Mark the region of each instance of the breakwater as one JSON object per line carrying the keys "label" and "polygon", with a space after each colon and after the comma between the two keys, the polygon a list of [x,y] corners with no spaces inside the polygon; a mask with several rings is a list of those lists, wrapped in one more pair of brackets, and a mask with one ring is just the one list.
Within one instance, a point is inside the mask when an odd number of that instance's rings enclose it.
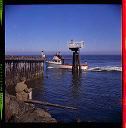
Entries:
{"label": "breakwater", "polygon": [[18,82],[19,82],[21,77],[24,76],[26,77],[27,81],[30,80],[32,80],[40,77],[43,76],[44,60],[40,57],[42,56],[13,56],[7,55],[9,56],[5,56],[5,80],[6,86],[13,85],[14,85]]}

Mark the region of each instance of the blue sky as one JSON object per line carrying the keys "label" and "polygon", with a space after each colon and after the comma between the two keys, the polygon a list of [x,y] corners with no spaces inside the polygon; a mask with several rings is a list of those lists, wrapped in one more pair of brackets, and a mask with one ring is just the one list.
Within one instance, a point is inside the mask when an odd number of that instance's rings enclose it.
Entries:
{"label": "blue sky", "polygon": [[74,5],[70,5],[6,5],[5,8],[5,50],[7,53],[12,52],[30,52],[28,53],[34,52],[39,53],[43,49],[47,53],[56,52],[57,50],[66,53],[70,52],[67,45],[70,40],[72,39],[76,41],[81,41],[82,39],[85,43],[85,47],[81,51],[82,53],[87,54],[121,54],[121,5],[109,4],[82,4]]}

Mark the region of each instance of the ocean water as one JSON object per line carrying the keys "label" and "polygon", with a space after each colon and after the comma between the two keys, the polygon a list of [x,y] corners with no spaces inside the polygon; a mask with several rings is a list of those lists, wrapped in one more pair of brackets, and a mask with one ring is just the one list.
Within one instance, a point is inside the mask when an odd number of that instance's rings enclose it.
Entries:
{"label": "ocean water", "polygon": [[[36,81],[34,84],[33,95],[33,99],[44,101],[57,104],[75,107],[77,108],[77,110],[65,109],[50,107],[46,107],[53,117],[57,119],[58,121],[63,122],[76,122],[78,118],[81,122],[121,122],[122,118],[122,112],[121,114],[122,108],[122,99],[121,101],[122,95],[122,81],[121,56],[117,55],[81,55],[81,63],[87,62],[89,66],[89,70],[86,72],[83,71],[80,75],[74,74],[73,75],[71,70],[55,69],[47,69],[45,64],[44,72],[44,76],[40,81]],[[68,55],[65,55],[64,58],[66,58],[65,63],[72,63],[72,59],[71,61],[72,56]],[[49,59],[50,59],[54,56],[49,55],[51,56],[47,56],[48,58]]]}

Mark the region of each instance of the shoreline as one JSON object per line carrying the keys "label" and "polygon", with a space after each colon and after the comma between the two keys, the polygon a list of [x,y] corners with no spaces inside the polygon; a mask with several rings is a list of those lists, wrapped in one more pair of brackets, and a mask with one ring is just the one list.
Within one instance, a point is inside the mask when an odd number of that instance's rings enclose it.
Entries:
{"label": "shoreline", "polygon": [[8,123],[6,122],[10,123],[8,122],[14,123],[12,122],[16,123],[20,123],[27,122],[27,123],[31,122],[35,122],[50,123],[57,123],[57,120],[54,118],[53,118],[51,114],[45,110],[41,108],[37,108],[33,105],[31,105],[27,103],[25,103],[22,101],[17,100],[15,96],[11,95],[9,95],[6,91],[5,96],[5,122]]}

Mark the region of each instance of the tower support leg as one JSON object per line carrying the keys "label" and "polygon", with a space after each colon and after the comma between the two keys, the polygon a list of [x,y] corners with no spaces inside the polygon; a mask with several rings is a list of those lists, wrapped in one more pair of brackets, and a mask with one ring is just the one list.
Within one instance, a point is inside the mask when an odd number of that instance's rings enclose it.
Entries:
{"label": "tower support leg", "polygon": [[77,72],[81,72],[80,59],[79,54],[76,50],[74,53],[73,51],[73,59],[72,68],[72,72],[76,73]]}

